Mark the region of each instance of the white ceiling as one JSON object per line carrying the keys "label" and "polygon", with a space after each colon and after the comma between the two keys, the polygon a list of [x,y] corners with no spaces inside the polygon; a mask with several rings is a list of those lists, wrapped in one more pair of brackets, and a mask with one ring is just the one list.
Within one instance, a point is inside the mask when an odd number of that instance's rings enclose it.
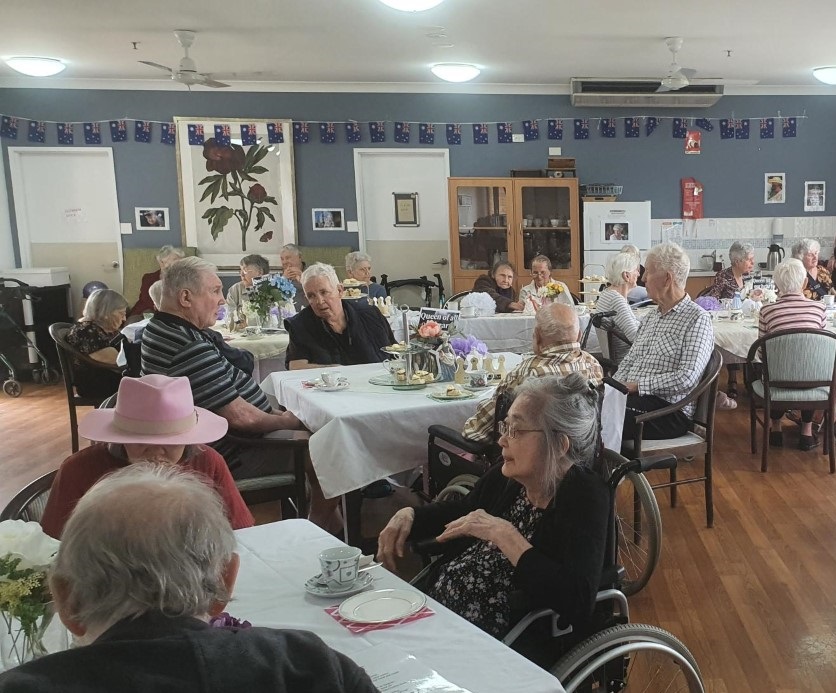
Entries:
{"label": "white ceiling", "polygon": [[[640,0],[636,2],[569,2],[565,0],[448,0],[426,13],[399,13],[374,0],[118,0],[23,0],[4,3],[1,56],[42,55],[63,58],[69,66],[61,76],[45,79],[22,78],[4,64],[0,65],[0,86],[101,87],[180,89],[162,73],[136,61],[148,60],[175,67],[183,54],[171,31],[177,27],[199,32],[191,53],[199,71],[212,73],[243,90],[467,91],[561,93],[571,77],[663,77],[672,59],[663,37],[675,35],[685,39],[678,63],[697,70],[697,78],[725,78],[728,93],[836,93],[812,79],[813,66],[836,64],[836,3],[831,0],[732,2],[728,0]],[[469,86],[446,86],[428,72],[433,62],[472,62],[483,68],[482,74]],[[444,33],[447,38],[429,38],[432,33]]]}

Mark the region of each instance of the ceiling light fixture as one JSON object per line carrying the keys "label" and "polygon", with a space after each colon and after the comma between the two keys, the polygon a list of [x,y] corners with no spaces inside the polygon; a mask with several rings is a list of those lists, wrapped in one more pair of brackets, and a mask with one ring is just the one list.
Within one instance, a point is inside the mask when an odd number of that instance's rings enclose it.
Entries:
{"label": "ceiling light fixture", "polygon": [[13,69],[25,75],[36,77],[46,77],[55,75],[63,71],[67,66],[60,60],[52,58],[38,57],[12,57],[5,60],[6,64]]}
{"label": "ceiling light fixture", "polygon": [[818,80],[829,85],[836,85],[836,66],[828,66],[824,67],[818,67],[813,69],[813,76]]}
{"label": "ceiling light fixture", "polygon": [[397,10],[409,12],[419,12],[428,10],[440,4],[444,0],[379,0],[384,4]]}
{"label": "ceiling light fixture", "polygon": [[451,63],[440,63],[432,66],[431,69],[432,73],[443,80],[451,82],[464,82],[472,80],[480,74],[481,70],[473,64]]}

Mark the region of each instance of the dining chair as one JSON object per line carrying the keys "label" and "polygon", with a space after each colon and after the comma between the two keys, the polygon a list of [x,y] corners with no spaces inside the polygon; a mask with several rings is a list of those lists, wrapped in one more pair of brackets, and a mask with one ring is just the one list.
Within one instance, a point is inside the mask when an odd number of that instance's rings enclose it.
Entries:
{"label": "dining chair", "polygon": [[77,407],[86,406],[97,407],[107,398],[84,396],[77,393],[78,376],[75,369],[75,362],[82,363],[92,368],[98,368],[112,371],[116,373],[122,373],[120,368],[98,362],[83,354],[66,341],[66,335],[73,324],[62,322],[57,322],[50,325],[49,330],[50,335],[55,342],[65,386],[69,411],[71,434],[71,446],[73,454],[79,450],[79,439],[77,427]]}
{"label": "dining chair", "polygon": [[471,290],[467,290],[456,293],[447,299],[442,307],[445,309],[458,310],[460,306],[461,299],[474,292]]}
{"label": "dining chair", "polygon": [[0,513],[0,521],[13,520],[19,520],[39,522],[42,518],[53,482],[57,474],[57,470],[53,470],[29,483],[14,496]]}
{"label": "dining chair", "polygon": [[613,374],[617,369],[620,362],[614,358],[617,344],[626,344],[629,348],[633,343],[617,328],[612,319],[615,314],[615,310],[591,314],[590,322],[595,328],[601,353],[600,361],[606,374]]}
{"label": "dining chair", "polygon": [[[836,473],[836,455],[834,451],[833,430],[834,401],[836,397],[836,335],[826,330],[806,329],[778,331],[764,335],[755,341],[749,349],[745,366],[744,382],[750,395],[750,430],[752,455],[757,453],[756,426],[759,422],[763,429],[761,472],[767,472],[769,445],[769,415],[771,410],[792,410],[809,411],[824,410],[824,435],[822,452],[828,454],[830,474]],[[757,411],[763,409],[763,418],[758,418]]]}
{"label": "dining chair", "polygon": [[[630,459],[650,455],[675,455],[678,463],[702,454],[704,458],[703,475],[677,479],[677,465],[670,469],[668,482],[651,484],[653,489],[669,488],[671,507],[676,505],[676,492],[679,485],[704,482],[707,527],[713,527],[714,512],[713,505],[712,465],[714,434],[715,402],[718,388],[718,376],[722,367],[722,359],[719,350],[715,347],[697,385],[684,399],[661,409],[637,415],[634,440],[623,440],[621,454]],[[643,439],[644,423],[683,409],[691,403],[695,403],[695,411],[691,419],[690,430],[682,436],[670,439],[648,440]]]}

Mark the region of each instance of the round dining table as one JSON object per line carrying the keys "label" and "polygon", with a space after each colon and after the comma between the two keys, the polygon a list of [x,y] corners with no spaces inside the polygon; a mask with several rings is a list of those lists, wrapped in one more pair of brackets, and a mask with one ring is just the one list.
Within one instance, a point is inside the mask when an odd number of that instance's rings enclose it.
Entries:
{"label": "round dining table", "polygon": [[279,329],[256,335],[251,335],[236,331],[232,332],[222,323],[218,323],[213,329],[221,334],[229,345],[250,352],[254,358],[253,380],[259,383],[271,373],[285,370],[285,356],[289,341],[289,337],[286,331]]}

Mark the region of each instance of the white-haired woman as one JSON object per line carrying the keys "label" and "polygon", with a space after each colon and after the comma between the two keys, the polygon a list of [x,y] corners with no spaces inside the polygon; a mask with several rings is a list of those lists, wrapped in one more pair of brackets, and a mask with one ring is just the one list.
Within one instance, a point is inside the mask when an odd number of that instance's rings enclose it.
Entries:
{"label": "white-haired woman", "polygon": [[378,557],[389,569],[395,569],[396,559],[403,556],[406,541],[436,538],[450,547],[435,565],[427,590],[430,595],[487,632],[501,638],[511,625],[509,595],[513,589],[522,589],[530,599],[533,608],[552,607],[578,629],[590,617],[603,563],[610,495],[601,477],[590,469],[599,437],[597,393],[579,372],[564,377],[550,376],[527,379],[515,392],[515,398],[506,419],[499,424],[502,460],[480,479],[471,493],[459,501],[444,501],[397,511],[378,538]]}
{"label": "white-haired woman", "polygon": [[358,281],[362,284],[367,287],[367,293],[369,298],[386,298],[386,291],[381,285],[371,281],[372,267],[372,262],[371,258],[368,254],[358,251],[347,253],[345,260],[346,278]]}
{"label": "white-haired woman", "polygon": [[[780,330],[797,329],[824,329],[826,322],[826,312],[823,303],[806,298],[803,292],[808,278],[806,266],[798,258],[787,258],[777,266],[773,275],[773,279],[780,296],[776,303],[764,306],[760,311],[759,336]],[[800,418],[801,430],[799,449],[806,451],[814,448],[819,444],[813,431],[814,411],[803,411]],[[783,437],[780,421],[785,412],[781,411],[771,411],[770,416],[772,423],[770,434],[770,444],[779,447],[783,445]]]}
{"label": "white-haired woman", "polygon": [[813,239],[803,238],[792,247],[792,257],[801,261],[807,273],[807,284],[802,293],[806,298],[818,301],[825,295],[834,293],[831,276],[826,267],[819,264],[820,243]]}
{"label": "white-haired woman", "polygon": [[161,279],[161,275],[164,270],[174,262],[184,257],[186,253],[180,248],[176,248],[170,245],[163,245],[156,256],[156,260],[159,266],[159,269],[143,275],[138,299],[136,304],[129,311],[127,317],[131,323],[141,318],[145,312],[155,312],[155,306],[149,295],[149,288],[155,282]]}
{"label": "white-haired woman", "polygon": [[619,252],[611,256],[607,262],[605,275],[609,285],[599,296],[596,309],[600,312],[613,312],[617,313],[611,319],[611,324],[628,342],[617,337],[613,342],[613,351],[610,355],[610,359],[616,364],[620,363],[628,351],[635,337],[639,324],[639,320],[629,305],[627,298],[628,293],[635,288],[639,273],[639,257],[632,253]]}
{"label": "white-haired woman", "polygon": [[745,275],[751,272],[754,266],[754,245],[747,243],[742,243],[735,241],[729,249],[730,266],[715,275],[714,282],[707,295],[720,299],[732,298],[736,292],[743,288]]}
{"label": "white-haired woman", "polygon": [[530,261],[532,282],[520,289],[519,301],[527,310],[531,305],[529,298],[533,298],[538,305],[540,301],[538,297],[539,290],[551,282],[561,287],[561,292],[557,295],[555,302],[573,306],[574,302],[569,289],[565,283],[551,279],[551,261],[547,255],[537,255]]}
{"label": "white-haired woman", "polygon": [[[85,304],[82,318],[69,329],[65,340],[78,351],[96,361],[108,366],[115,366],[117,359],[121,339],[120,330],[126,318],[127,302],[118,292],[108,289],[100,289],[92,293]],[[77,360],[74,366],[78,394],[84,397],[103,398],[110,396],[117,391],[121,377],[119,373],[106,368],[94,368]]]}

